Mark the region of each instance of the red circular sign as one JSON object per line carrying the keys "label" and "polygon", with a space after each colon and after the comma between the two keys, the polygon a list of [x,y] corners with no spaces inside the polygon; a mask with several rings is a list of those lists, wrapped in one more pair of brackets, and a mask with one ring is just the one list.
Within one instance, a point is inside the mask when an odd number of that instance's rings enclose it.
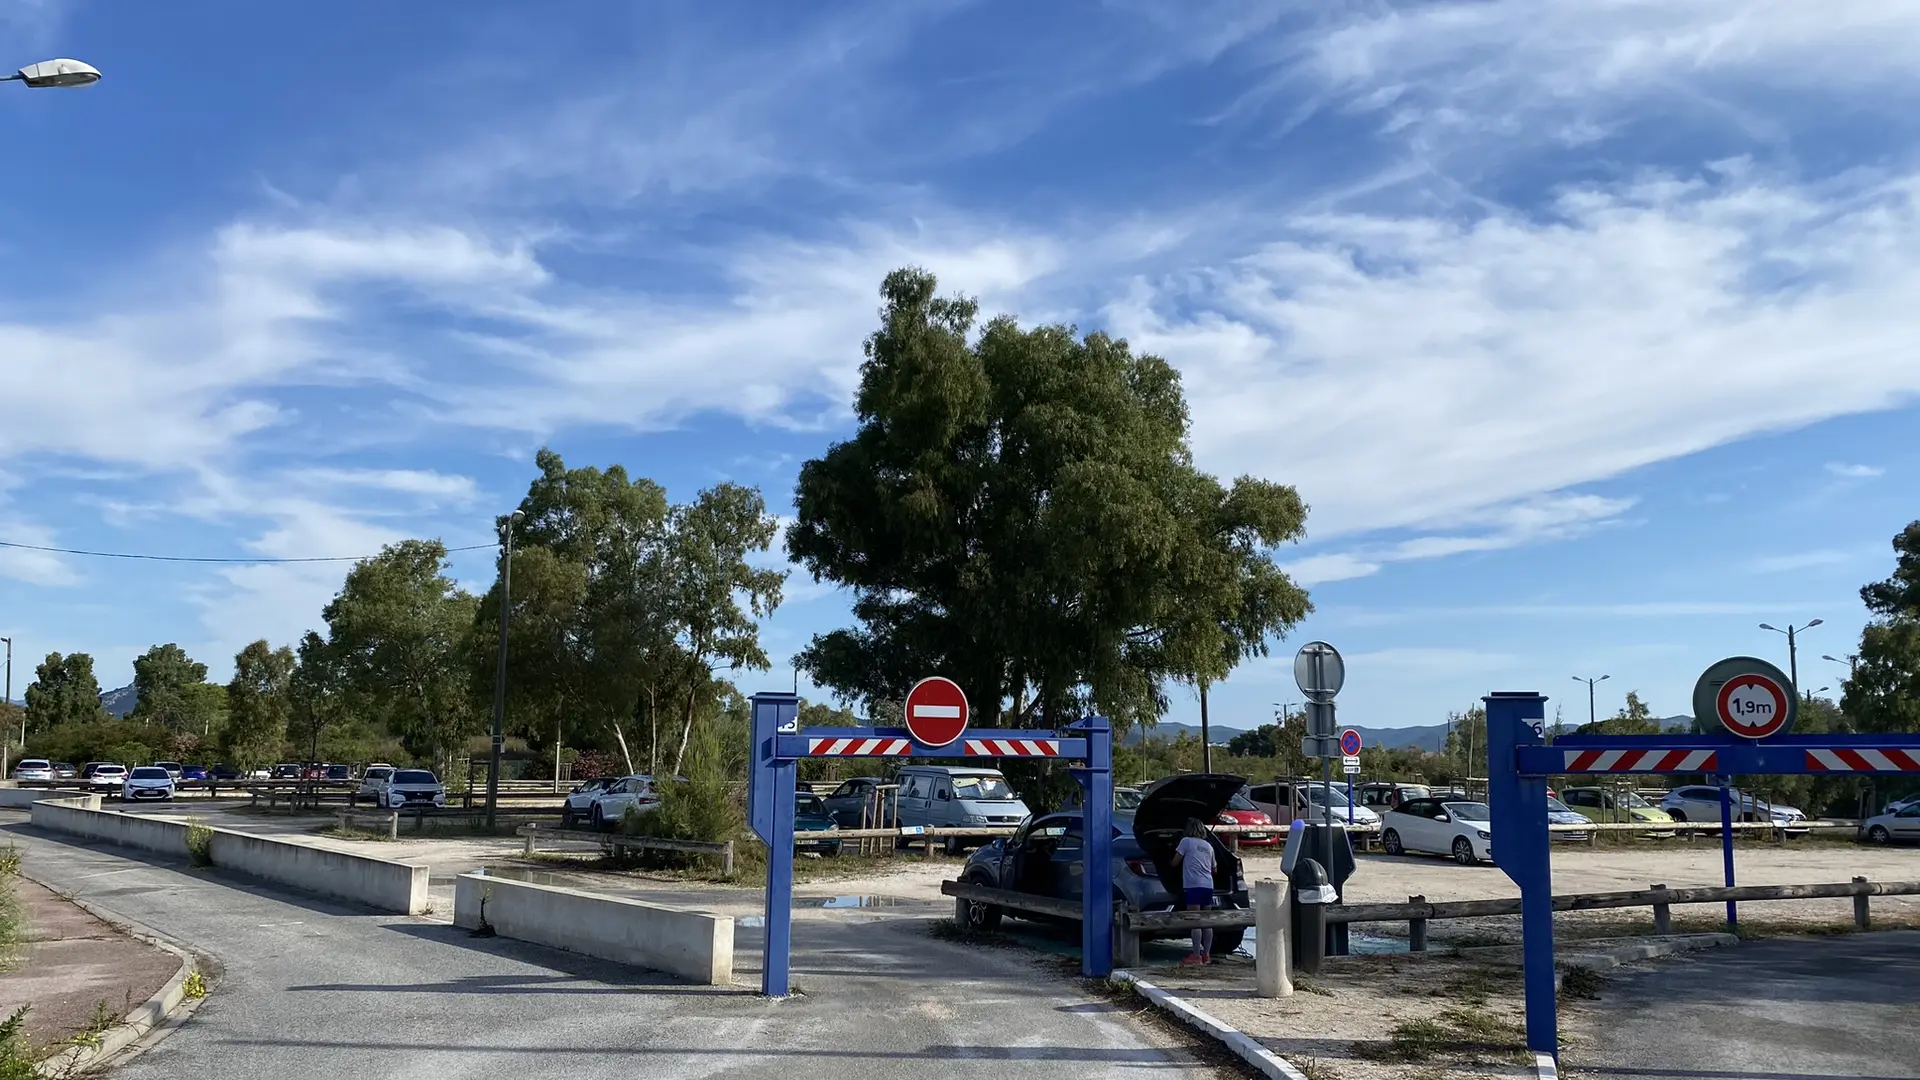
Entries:
{"label": "red circular sign", "polygon": [[967,728],[969,707],[964,692],[955,682],[944,677],[934,676],[919,680],[907,695],[904,706],[905,720],[909,733],[916,742],[928,747],[943,747],[957,740]]}
{"label": "red circular sign", "polygon": [[1722,685],[1716,696],[1716,711],[1721,724],[1733,734],[1750,739],[1764,738],[1779,732],[1790,719],[1791,703],[1784,688],[1774,680],[1763,675],[1749,673],[1735,676]]}

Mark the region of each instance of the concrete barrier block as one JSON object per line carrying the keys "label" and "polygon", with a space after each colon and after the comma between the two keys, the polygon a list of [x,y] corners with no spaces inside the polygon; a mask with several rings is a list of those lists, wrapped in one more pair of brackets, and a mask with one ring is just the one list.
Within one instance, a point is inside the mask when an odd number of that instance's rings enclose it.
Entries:
{"label": "concrete barrier block", "polygon": [[497,935],[663,972],[705,985],[728,985],[732,983],[734,919],[724,916],[553,886],[514,881],[482,874],[465,874],[456,879],[454,924],[471,930],[488,925]]}

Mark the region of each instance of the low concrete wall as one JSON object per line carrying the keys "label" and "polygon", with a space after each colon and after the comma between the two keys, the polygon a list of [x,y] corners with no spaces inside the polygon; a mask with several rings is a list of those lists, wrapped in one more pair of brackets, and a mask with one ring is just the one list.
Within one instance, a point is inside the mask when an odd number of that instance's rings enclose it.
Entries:
{"label": "low concrete wall", "polygon": [[27,808],[42,799],[58,797],[61,793],[42,788],[22,788],[9,781],[5,786],[0,786],[0,807],[13,808]]}
{"label": "low concrete wall", "polygon": [[732,982],[734,918],[559,887],[521,882],[475,873],[456,878],[454,925],[475,930],[484,922],[501,936],[667,973],[705,985],[728,985]]}
{"label": "low concrete wall", "polygon": [[[427,910],[429,868],[209,826],[212,835],[209,852],[213,866],[242,873],[270,883],[401,914],[422,914]],[[188,856],[187,823],[99,809],[98,795],[44,800],[31,804],[32,823],[37,827],[174,856]]]}

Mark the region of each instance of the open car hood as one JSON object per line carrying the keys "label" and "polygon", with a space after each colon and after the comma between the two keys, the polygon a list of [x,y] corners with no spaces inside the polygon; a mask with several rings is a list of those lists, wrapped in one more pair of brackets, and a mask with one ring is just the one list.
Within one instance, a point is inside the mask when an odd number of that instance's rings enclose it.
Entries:
{"label": "open car hood", "polygon": [[1228,805],[1233,795],[1246,785],[1245,778],[1227,774],[1189,774],[1171,778],[1147,792],[1133,814],[1133,831],[1136,839],[1156,862],[1170,859],[1188,819],[1193,817],[1211,825]]}

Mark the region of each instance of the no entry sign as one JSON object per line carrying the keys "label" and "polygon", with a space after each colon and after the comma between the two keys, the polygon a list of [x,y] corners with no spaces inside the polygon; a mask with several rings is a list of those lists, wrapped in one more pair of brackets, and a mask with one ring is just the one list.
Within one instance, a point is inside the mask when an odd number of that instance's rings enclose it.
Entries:
{"label": "no entry sign", "polygon": [[945,747],[958,739],[966,731],[969,708],[964,692],[955,682],[944,677],[934,676],[921,679],[909,692],[904,704],[905,722],[913,739],[925,747]]}

